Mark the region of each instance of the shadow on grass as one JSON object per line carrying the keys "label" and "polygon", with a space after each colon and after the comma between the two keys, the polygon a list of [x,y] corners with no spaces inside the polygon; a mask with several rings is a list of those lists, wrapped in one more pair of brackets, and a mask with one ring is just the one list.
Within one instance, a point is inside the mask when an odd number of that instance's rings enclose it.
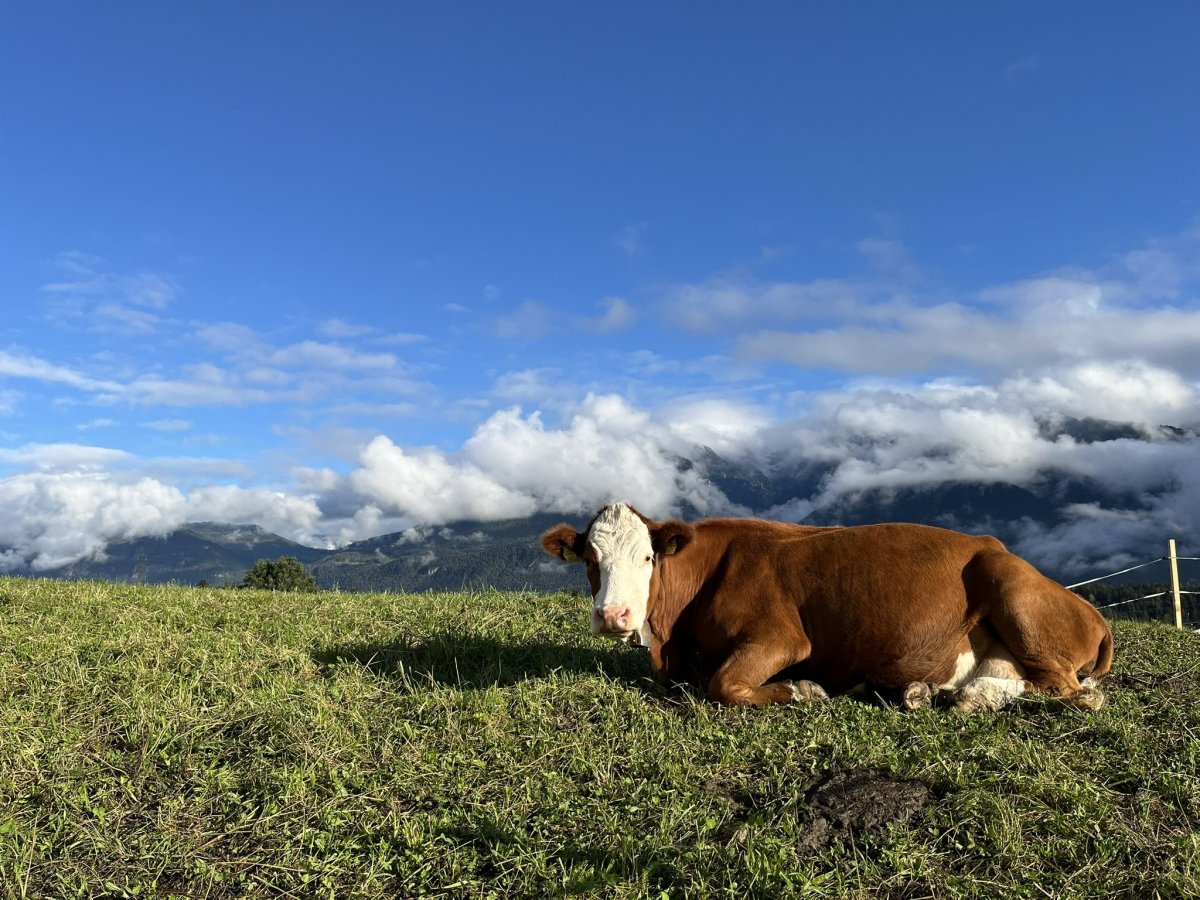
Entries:
{"label": "shadow on grass", "polygon": [[471,688],[512,685],[533,678],[545,677],[557,672],[589,674],[600,673],[618,680],[643,684],[653,676],[648,653],[634,648],[616,647],[606,650],[537,642],[510,643],[492,638],[468,634],[444,632],[416,641],[397,640],[380,644],[349,644],[316,650],[311,655],[326,677],[343,664],[354,664],[365,668],[378,677],[426,680],[449,686]]}

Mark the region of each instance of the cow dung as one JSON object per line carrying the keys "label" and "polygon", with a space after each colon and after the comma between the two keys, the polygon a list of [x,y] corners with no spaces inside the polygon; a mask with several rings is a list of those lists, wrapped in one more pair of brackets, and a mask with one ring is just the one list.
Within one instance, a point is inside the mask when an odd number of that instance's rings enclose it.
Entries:
{"label": "cow dung", "polygon": [[860,838],[880,832],[889,824],[905,822],[924,809],[932,794],[930,785],[918,779],[900,777],[888,772],[867,768],[835,771],[822,776],[809,786],[797,811],[804,834],[798,842],[798,848],[802,853],[825,849],[841,836]]}

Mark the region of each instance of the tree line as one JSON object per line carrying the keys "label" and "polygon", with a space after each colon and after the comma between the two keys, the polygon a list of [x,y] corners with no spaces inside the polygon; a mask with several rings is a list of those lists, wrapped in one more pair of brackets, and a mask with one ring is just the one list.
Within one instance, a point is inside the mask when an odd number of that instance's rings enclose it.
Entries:
{"label": "tree line", "polygon": [[[1105,617],[1145,621],[1174,622],[1174,601],[1169,583],[1144,583],[1110,584],[1099,583],[1078,588],[1074,591],[1102,610]],[[1183,623],[1200,623],[1200,596],[1184,594],[1181,598]],[[1188,581],[1181,584],[1181,591],[1200,591],[1200,581]],[[1146,596],[1161,593],[1157,598]]]}

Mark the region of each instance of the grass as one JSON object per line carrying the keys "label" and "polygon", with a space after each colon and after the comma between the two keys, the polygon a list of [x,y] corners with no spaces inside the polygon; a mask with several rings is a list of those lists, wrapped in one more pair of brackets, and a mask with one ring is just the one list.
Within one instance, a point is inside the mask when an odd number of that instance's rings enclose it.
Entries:
{"label": "grass", "polygon": [[1033,699],[1004,714],[961,717],[934,711],[910,713],[845,698],[806,708],[725,709],[653,683],[645,654],[588,636],[584,600],[568,594],[294,594],[0,579],[0,897],[551,897],[1194,897],[1200,892],[1200,637],[1155,625],[1114,622],[1119,649],[1107,708],[1091,715]]}

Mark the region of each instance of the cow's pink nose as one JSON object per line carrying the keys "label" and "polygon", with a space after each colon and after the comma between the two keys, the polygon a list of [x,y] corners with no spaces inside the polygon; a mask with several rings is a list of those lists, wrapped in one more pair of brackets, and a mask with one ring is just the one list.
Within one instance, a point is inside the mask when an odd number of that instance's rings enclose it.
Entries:
{"label": "cow's pink nose", "polygon": [[623,632],[628,631],[632,612],[629,606],[623,606],[603,610],[603,622],[604,630],[610,632]]}

